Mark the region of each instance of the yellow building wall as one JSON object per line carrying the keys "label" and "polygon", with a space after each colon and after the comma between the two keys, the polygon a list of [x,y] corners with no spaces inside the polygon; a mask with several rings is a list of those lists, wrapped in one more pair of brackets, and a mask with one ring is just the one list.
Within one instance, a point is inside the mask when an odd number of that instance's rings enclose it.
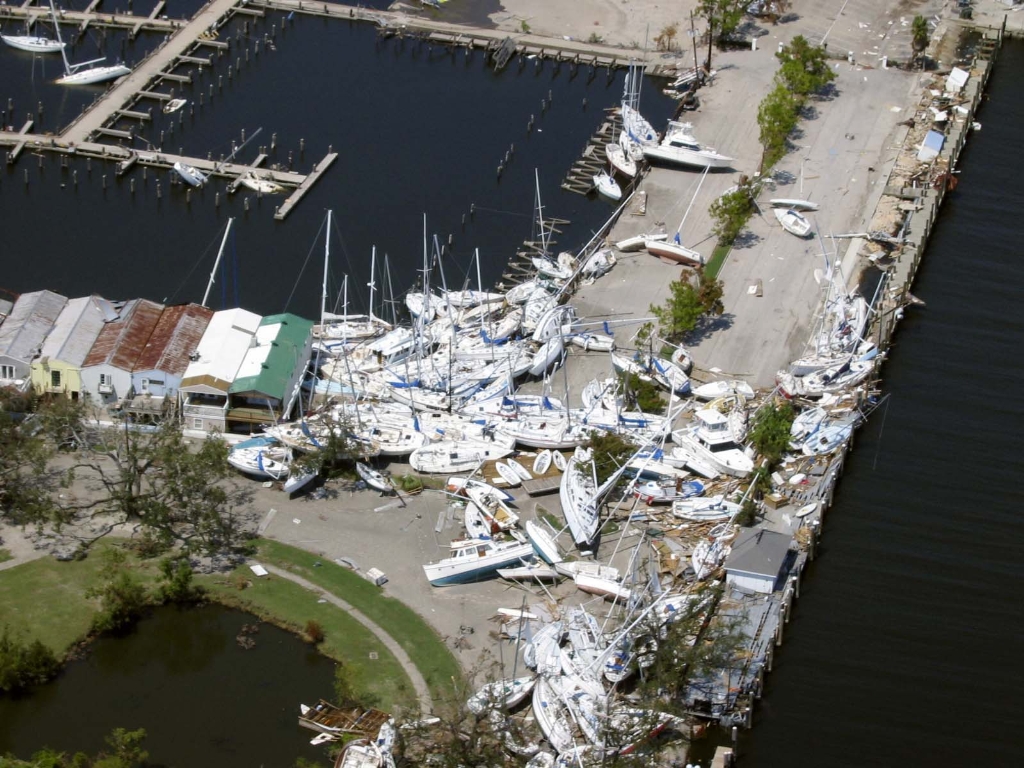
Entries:
{"label": "yellow building wall", "polygon": [[[57,360],[50,359],[45,364],[37,360],[31,364],[31,378],[33,389],[39,394],[55,394],[60,393],[70,397],[72,393],[81,393],[82,386],[80,369]],[[52,387],[52,374],[55,370],[60,372],[60,387]]]}

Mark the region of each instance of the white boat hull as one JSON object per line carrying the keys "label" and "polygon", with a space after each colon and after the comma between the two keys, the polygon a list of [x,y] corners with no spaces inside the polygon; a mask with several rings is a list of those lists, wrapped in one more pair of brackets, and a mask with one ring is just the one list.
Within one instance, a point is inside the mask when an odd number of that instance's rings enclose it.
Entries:
{"label": "white boat hull", "polygon": [[646,249],[654,256],[686,266],[700,266],[704,264],[703,256],[699,253],[680,244],[665,240],[648,239],[645,243]]}
{"label": "white boat hull", "polygon": [[16,49],[32,53],[58,53],[66,45],[59,41],[43,37],[27,35],[25,36],[14,36],[0,35],[0,39],[6,44]]}
{"label": "white boat hull", "polygon": [[57,79],[57,84],[68,85],[84,85],[101,83],[117,79],[132,72],[126,65],[110,65],[108,66],[96,67],[71,73]]}
{"label": "white boat hull", "polygon": [[727,169],[732,167],[733,158],[703,151],[695,151],[666,147],[660,146],[644,146],[643,151],[644,157],[652,161],[699,169]]}

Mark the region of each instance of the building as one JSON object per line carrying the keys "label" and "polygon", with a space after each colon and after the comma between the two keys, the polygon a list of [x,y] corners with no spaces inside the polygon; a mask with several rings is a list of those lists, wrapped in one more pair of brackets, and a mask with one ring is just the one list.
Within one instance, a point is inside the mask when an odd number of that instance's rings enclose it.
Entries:
{"label": "building", "polygon": [[127,409],[137,416],[155,416],[161,414],[175,402],[179,386],[192,357],[196,351],[214,313],[210,310],[197,304],[167,306],[161,314],[141,353],[136,360],[131,372],[131,390],[133,397]]}
{"label": "building", "polygon": [[266,316],[262,321],[229,389],[228,419],[231,431],[251,431],[253,425],[279,422],[287,419],[299,397],[301,382],[311,355],[313,322],[289,313]]}
{"label": "building", "polygon": [[31,376],[33,389],[40,395],[53,394],[62,394],[74,400],[78,400],[83,391],[82,378],[82,367],[92,347],[106,324],[117,319],[119,311],[112,303],[101,297],[93,295],[70,300],[63,308],[41,348],[40,356],[31,364]]}
{"label": "building", "polygon": [[260,316],[242,309],[229,309],[214,313],[182,378],[178,392],[185,429],[205,432],[226,431],[228,426],[228,407],[229,391],[240,367],[254,341],[261,320]]}
{"label": "building", "polygon": [[46,290],[24,294],[18,298],[9,314],[0,326],[0,386],[14,387],[23,391],[27,389],[31,381],[31,363],[40,353],[43,344],[68,300],[64,296]]}
{"label": "building", "polygon": [[139,298],[126,303],[117,319],[106,324],[96,339],[82,365],[81,375],[83,391],[88,392],[94,401],[106,407],[128,400],[132,392],[132,372],[149,339],[158,323],[164,308],[162,304]]}
{"label": "building", "polygon": [[743,529],[732,545],[731,551],[724,564],[728,584],[749,591],[761,593],[770,593],[779,587],[790,567],[795,553],[791,553],[792,536],[762,529]]}

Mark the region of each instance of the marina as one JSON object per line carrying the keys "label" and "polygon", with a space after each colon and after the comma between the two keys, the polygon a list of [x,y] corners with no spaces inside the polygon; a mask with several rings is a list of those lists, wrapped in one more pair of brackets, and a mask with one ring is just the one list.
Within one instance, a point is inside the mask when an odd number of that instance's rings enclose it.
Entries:
{"label": "marina", "polygon": [[[409,604],[453,604],[436,593],[453,591],[461,604],[440,622],[470,626],[492,612],[499,577],[521,590],[531,619],[501,623],[502,681],[520,662],[538,673],[530,707],[549,747],[565,758],[584,743],[597,754],[627,754],[664,730],[688,737],[712,723],[736,749],[739,727],[751,727],[811,561],[820,553],[822,531],[857,428],[887,401],[879,380],[896,324],[913,303],[910,288],[1001,44],[1000,31],[982,31],[977,53],[964,56],[957,116],[938,128],[944,139],[932,157],[922,157],[923,125],[945,86],[943,76],[891,76],[886,97],[917,99],[912,124],[896,119],[903,107],[866,116],[864,149],[843,154],[827,172],[876,174],[856,197],[866,208],[839,207],[847,189],[819,184],[805,199],[804,164],[836,153],[818,141],[827,123],[808,124],[808,157],[788,159],[771,184],[793,183],[799,166],[800,193],[772,193],[787,206],[749,224],[759,248],[737,246],[718,264],[729,314],[727,322],[711,320],[680,357],[695,361],[688,377],[647,349],[636,335],[651,303],[666,295],[670,267],[645,253],[611,249],[632,239],[686,250],[698,266],[711,260],[707,213],[691,210],[706,176],[663,167],[641,167],[633,188],[583,246],[555,256],[551,237],[569,220],[548,218],[535,171],[534,231],[507,268],[492,302],[480,272],[467,267],[458,290],[448,290],[445,241],[424,229],[416,308],[379,334],[409,333],[415,350],[398,345],[388,359],[366,339],[345,337],[317,357],[308,405],[297,411],[283,389],[264,410],[227,391],[222,405],[179,396],[180,413],[192,438],[218,427],[248,437],[257,423],[294,449],[314,453],[339,430],[358,442],[363,459],[388,456],[360,474],[383,492],[407,464],[421,473],[465,474],[515,498],[525,534],[477,497],[419,493],[402,510],[418,514],[416,556],[388,564],[389,589]],[[94,119],[87,114],[47,144],[28,139],[30,126],[0,135],[16,160],[25,150],[119,163],[120,175],[147,167],[214,174],[237,190],[243,178],[283,185],[292,193],[273,213],[283,220],[340,155],[331,151],[306,175],[266,168],[263,147],[252,165],[130,149],[94,141],[100,136],[125,141],[111,120],[146,122],[146,113],[122,106],[164,73],[165,63],[115,98],[110,89]],[[617,684],[634,673],[640,681],[624,688],[639,695],[647,678],[637,657],[665,658],[670,642],[709,643],[731,628],[743,639],[726,663],[697,672],[677,692],[679,712],[671,715],[626,703]],[[603,143],[633,124],[625,98],[620,109],[610,108],[562,187],[579,193]],[[763,414],[789,408],[794,429],[775,460],[754,448],[751,435]],[[732,115],[700,124],[736,167],[747,167],[756,148],[742,144]],[[840,79],[844,109],[879,98],[868,76],[851,62]],[[600,477],[591,445],[602,435],[616,435],[633,452],[620,467]],[[660,391],[664,414],[641,411],[612,377],[635,376]],[[320,322],[283,375],[297,390],[314,339],[327,325],[328,268],[326,254]],[[346,535],[359,552],[384,558],[372,526],[346,516]],[[392,432],[423,432],[429,444],[388,452]],[[265,535],[294,541],[288,521],[267,518]],[[719,80],[700,94],[708,112],[725,96]],[[652,487],[684,491],[686,496],[656,507]],[[728,176],[713,174],[703,202],[724,194]],[[854,235],[811,237],[825,223]],[[377,270],[371,266],[369,314],[374,319]],[[868,154],[895,146],[901,150],[881,163]],[[317,546],[326,557],[338,558],[337,543]],[[181,394],[199,373],[183,369]],[[255,316],[258,327],[293,320]],[[872,282],[867,271],[881,264],[887,274]],[[235,7],[215,0],[218,19]],[[328,252],[332,233],[328,216],[323,243]],[[349,323],[347,291],[339,318]],[[535,556],[555,565],[556,580]],[[776,307],[796,307],[783,318]]]}

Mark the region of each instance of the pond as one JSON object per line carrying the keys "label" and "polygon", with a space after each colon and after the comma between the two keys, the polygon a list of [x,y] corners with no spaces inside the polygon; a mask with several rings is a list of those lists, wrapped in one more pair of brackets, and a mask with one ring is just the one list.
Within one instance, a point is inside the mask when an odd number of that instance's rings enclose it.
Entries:
{"label": "pond", "polygon": [[92,644],[85,659],[70,663],[58,679],[19,698],[0,697],[0,752],[27,757],[42,746],[94,754],[104,747],[104,737],[115,728],[145,728],[151,765],[190,766],[216,765],[220,768],[292,765],[298,757],[325,760],[325,749],[308,745],[313,733],[297,726],[298,704],[331,697],[335,663],[317,653],[310,645],[276,627],[260,623],[253,648],[244,650],[236,640],[243,626],[257,621],[246,613],[214,605],[187,608],[167,607],[158,609],[124,637],[105,637]]}

